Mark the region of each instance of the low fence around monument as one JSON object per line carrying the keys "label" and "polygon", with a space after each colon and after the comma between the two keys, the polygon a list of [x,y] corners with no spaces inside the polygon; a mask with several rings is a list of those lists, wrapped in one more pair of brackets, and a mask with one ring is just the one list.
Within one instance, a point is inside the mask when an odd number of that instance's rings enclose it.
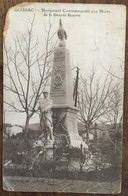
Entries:
{"label": "low fence around monument", "polygon": [[[92,147],[88,150],[81,147],[79,148],[72,148],[64,144],[63,146],[61,141],[60,144],[62,145],[53,145],[53,148],[49,149],[54,153],[49,152],[54,156],[50,157],[48,151],[44,147],[38,146],[35,148],[31,147],[27,152],[21,150],[21,152],[6,152],[6,156],[4,157],[3,166],[3,170],[4,176],[11,176],[32,177],[57,178],[64,179],[62,178],[69,179],[91,179],[92,180],[96,176],[100,179],[107,180],[108,173],[113,178],[117,178],[114,176],[120,176],[117,172],[117,164],[120,168],[119,160],[117,160],[118,154],[118,150],[115,154],[114,147],[113,150],[107,146],[106,154],[102,149],[97,149],[94,151]],[[15,146],[12,148],[7,148],[15,150]]]}
{"label": "low fence around monument", "polygon": [[[102,172],[103,174],[103,169],[105,172],[109,169],[110,171],[111,163],[107,163],[103,161],[103,157],[100,157],[103,155],[96,154],[86,155],[86,157],[77,156],[77,154],[76,153],[74,157],[70,157],[70,153],[62,153],[61,157],[59,156],[59,152],[54,151],[54,155],[52,159],[50,159],[48,155],[45,154],[45,160],[41,157],[43,157],[41,154],[40,158],[33,163],[33,168],[30,168],[33,161],[33,157],[23,156],[22,159],[22,164],[18,164],[16,163],[17,161],[11,161],[8,165],[6,160],[6,165],[4,168],[4,175],[13,176],[21,176],[40,177],[53,178],[53,174],[55,178],[67,178],[81,179],[85,178],[86,175],[87,177],[89,172],[92,176],[92,173],[98,172],[100,176]],[[19,156],[16,157],[19,163]],[[78,150],[80,154],[81,149]]]}

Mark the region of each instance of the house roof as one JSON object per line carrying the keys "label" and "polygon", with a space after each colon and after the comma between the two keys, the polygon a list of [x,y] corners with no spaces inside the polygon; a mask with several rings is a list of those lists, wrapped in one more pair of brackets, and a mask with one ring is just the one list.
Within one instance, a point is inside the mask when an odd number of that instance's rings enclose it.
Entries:
{"label": "house roof", "polygon": [[4,123],[3,126],[3,128],[12,127],[11,123]]}

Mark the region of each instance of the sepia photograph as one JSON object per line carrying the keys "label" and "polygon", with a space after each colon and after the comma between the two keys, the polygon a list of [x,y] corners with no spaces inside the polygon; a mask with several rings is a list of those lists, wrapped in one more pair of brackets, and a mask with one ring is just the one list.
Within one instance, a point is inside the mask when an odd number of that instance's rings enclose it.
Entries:
{"label": "sepia photograph", "polygon": [[3,35],[4,37],[3,50],[4,66],[3,131],[3,189],[9,191],[36,192],[62,192],[115,194],[121,192],[122,164],[122,146],[123,124],[124,76],[125,46],[126,12],[126,8],[124,5],[90,4],[36,3],[23,3],[9,9],[6,18]]}

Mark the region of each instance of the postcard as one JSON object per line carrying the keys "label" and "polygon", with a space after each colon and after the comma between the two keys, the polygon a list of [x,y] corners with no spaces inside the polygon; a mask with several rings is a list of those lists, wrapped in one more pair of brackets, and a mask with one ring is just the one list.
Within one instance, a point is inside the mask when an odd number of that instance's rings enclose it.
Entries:
{"label": "postcard", "polygon": [[62,192],[115,194],[121,192],[122,148],[123,120],[123,101],[124,79],[125,43],[126,17],[126,8],[124,5],[92,4],[36,3],[23,3],[9,9],[6,18],[3,36],[4,38],[3,49],[4,57],[4,92],[3,123],[3,189],[10,191],[35,192]]}

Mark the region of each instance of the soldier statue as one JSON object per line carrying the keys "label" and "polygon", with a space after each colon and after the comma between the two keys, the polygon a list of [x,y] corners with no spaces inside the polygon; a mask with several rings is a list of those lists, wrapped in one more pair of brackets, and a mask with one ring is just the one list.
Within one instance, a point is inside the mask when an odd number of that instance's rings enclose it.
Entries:
{"label": "soldier statue", "polygon": [[52,99],[49,98],[49,94],[48,91],[44,91],[43,94],[44,95],[44,99],[39,100],[39,104],[40,116],[40,125],[42,130],[44,130],[45,138],[46,140],[50,140],[52,141],[54,140],[53,133],[53,127],[52,116],[52,112],[51,110],[53,102]]}

